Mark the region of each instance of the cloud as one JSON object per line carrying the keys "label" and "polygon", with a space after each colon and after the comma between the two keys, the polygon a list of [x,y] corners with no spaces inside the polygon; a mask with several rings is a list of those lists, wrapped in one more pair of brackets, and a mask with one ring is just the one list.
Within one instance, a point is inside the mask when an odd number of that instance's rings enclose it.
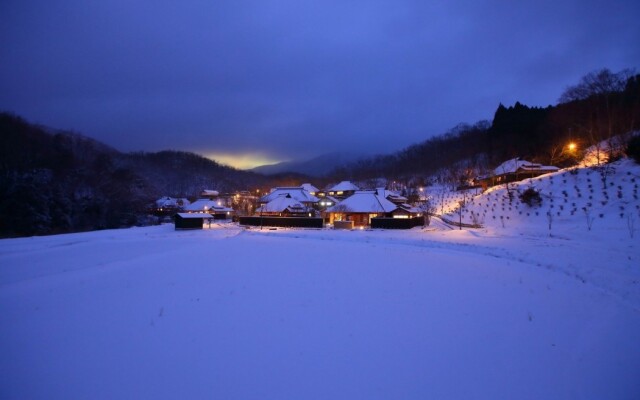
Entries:
{"label": "cloud", "polygon": [[88,2],[81,1],[39,2],[29,0],[2,2],[0,10],[0,107],[47,125],[77,130],[123,150],[156,150],[167,148],[225,154],[263,154],[274,160],[308,158],[338,149],[377,153],[398,149],[440,133],[459,123],[491,118],[498,104],[520,102],[542,106],[554,103],[564,87],[591,70],[607,66],[613,70],[638,66],[640,58],[637,42],[640,28],[634,20],[640,9],[637,2],[572,1],[550,2],[454,1],[438,4],[416,1],[307,2],[303,1],[135,1]]}

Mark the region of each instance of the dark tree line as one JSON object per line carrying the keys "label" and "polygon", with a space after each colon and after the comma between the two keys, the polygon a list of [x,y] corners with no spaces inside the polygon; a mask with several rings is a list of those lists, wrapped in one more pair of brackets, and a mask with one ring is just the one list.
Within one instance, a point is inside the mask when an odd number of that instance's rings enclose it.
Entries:
{"label": "dark tree line", "polygon": [[123,154],[99,142],[74,133],[55,131],[30,124],[19,117],[0,112],[0,237],[37,235],[122,227],[144,224],[148,207],[154,200],[164,195],[194,198],[205,188],[227,191],[239,190],[259,185],[268,186],[270,182],[263,176],[233,169],[192,153],[170,151],[155,153],[141,153]]}
{"label": "dark tree line", "polygon": [[[0,113],[0,237],[68,232],[129,226],[142,223],[148,204],[162,196],[195,198],[205,187],[225,192],[252,189],[264,190],[277,185],[298,185],[310,178],[294,174],[282,174],[268,178],[259,174],[233,169],[192,153],[175,151],[124,154],[101,143],[74,133],[57,131],[33,125],[12,114]],[[456,185],[510,158],[521,157],[534,161],[561,166],[574,162],[576,158],[567,156],[566,145],[569,141],[576,142],[583,148],[640,129],[640,76],[626,70],[615,73],[604,69],[586,75],[577,84],[567,87],[557,105],[544,108],[530,107],[517,103],[509,108],[499,104],[492,122],[482,121],[472,125],[460,124],[446,133],[392,154],[376,156],[355,161],[335,170],[324,179],[314,179],[317,185],[347,179],[374,182],[378,177],[424,185],[428,177],[437,175]],[[637,154],[637,139],[630,147]]]}
{"label": "dark tree line", "polygon": [[615,73],[605,69],[585,75],[576,85],[568,86],[556,106],[530,107],[517,102],[509,107],[499,104],[492,122],[482,121],[473,125],[461,124],[444,134],[411,146],[394,154],[371,157],[353,162],[333,171],[330,176],[335,180],[346,179],[363,180],[377,178],[414,180],[437,173],[443,169],[453,171],[448,174],[462,178],[470,170],[480,171],[489,169],[508,159],[519,157],[546,164],[565,166],[576,161],[578,155],[569,153],[567,146],[571,141],[577,143],[581,149],[629,132],[640,130],[640,76],[625,70]]}

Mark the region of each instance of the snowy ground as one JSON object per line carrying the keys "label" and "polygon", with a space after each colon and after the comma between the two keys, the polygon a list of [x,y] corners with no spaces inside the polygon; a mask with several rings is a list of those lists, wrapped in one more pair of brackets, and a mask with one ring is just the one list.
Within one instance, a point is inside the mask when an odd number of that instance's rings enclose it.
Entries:
{"label": "snowy ground", "polygon": [[429,399],[640,399],[640,250],[637,239],[603,230],[579,231],[556,229],[552,237],[544,230],[523,233],[508,227],[459,232],[436,221],[430,228],[407,231],[247,230],[231,225],[217,225],[210,230],[174,232],[173,225],[0,241],[0,399],[15,399]]}

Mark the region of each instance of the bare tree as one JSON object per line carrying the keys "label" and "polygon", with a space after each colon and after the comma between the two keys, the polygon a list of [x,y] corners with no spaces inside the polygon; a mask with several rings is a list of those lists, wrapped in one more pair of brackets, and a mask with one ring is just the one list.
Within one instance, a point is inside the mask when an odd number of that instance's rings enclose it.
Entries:
{"label": "bare tree", "polygon": [[634,75],[634,71],[630,69],[624,69],[616,73],[612,72],[607,68],[589,73],[581,78],[577,84],[567,87],[558,100],[561,103],[568,103],[573,101],[588,100],[592,102],[594,112],[589,122],[589,128],[588,133],[592,142],[591,144],[596,144],[605,139],[611,140],[615,133],[614,123],[618,123],[618,129],[623,121],[618,121],[614,113],[617,109],[614,102],[621,97],[615,95],[624,91],[627,84]]}
{"label": "bare tree", "polygon": [[633,214],[629,213],[627,216],[627,225],[629,233],[631,238],[634,238],[635,230],[636,232],[635,222],[635,218]]}
{"label": "bare tree", "polygon": [[595,217],[592,216],[591,213],[590,209],[585,207],[583,210],[585,214],[588,230],[591,231],[592,225],[595,218]]}
{"label": "bare tree", "polygon": [[620,92],[624,90],[627,82],[634,74],[632,69],[624,69],[617,73],[612,73],[609,69],[605,68],[598,71],[591,72],[582,77],[577,85],[568,86],[559,98],[559,103],[567,103],[573,101],[586,99],[595,95],[601,95],[608,96],[616,92]]}

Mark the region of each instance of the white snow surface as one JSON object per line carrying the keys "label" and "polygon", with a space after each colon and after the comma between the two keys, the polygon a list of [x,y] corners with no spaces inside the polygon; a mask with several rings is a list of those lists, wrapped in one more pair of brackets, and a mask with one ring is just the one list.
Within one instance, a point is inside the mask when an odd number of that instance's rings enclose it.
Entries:
{"label": "white snow surface", "polygon": [[[434,218],[431,226],[404,231],[360,230],[244,229],[230,223],[213,224],[209,230],[175,231],[172,225],[39,237],[0,240],[0,399],[635,399],[640,398],[640,254],[638,234],[633,239],[615,218],[599,218],[590,232],[564,214],[549,233],[546,227],[514,209],[507,224],[492,223],[480,230],[456,230]],[[617,166],[614,189],[637,171],[624,163]],[[587,185],[587,172],[567,177],[569,187]],[[539,177],[545,195],[563,180],[555,175],[553,184]],[[632,201],[632,190],[624,188],[620,201]],[[487,199],[495,198],[498,189],[486,193]]]}

